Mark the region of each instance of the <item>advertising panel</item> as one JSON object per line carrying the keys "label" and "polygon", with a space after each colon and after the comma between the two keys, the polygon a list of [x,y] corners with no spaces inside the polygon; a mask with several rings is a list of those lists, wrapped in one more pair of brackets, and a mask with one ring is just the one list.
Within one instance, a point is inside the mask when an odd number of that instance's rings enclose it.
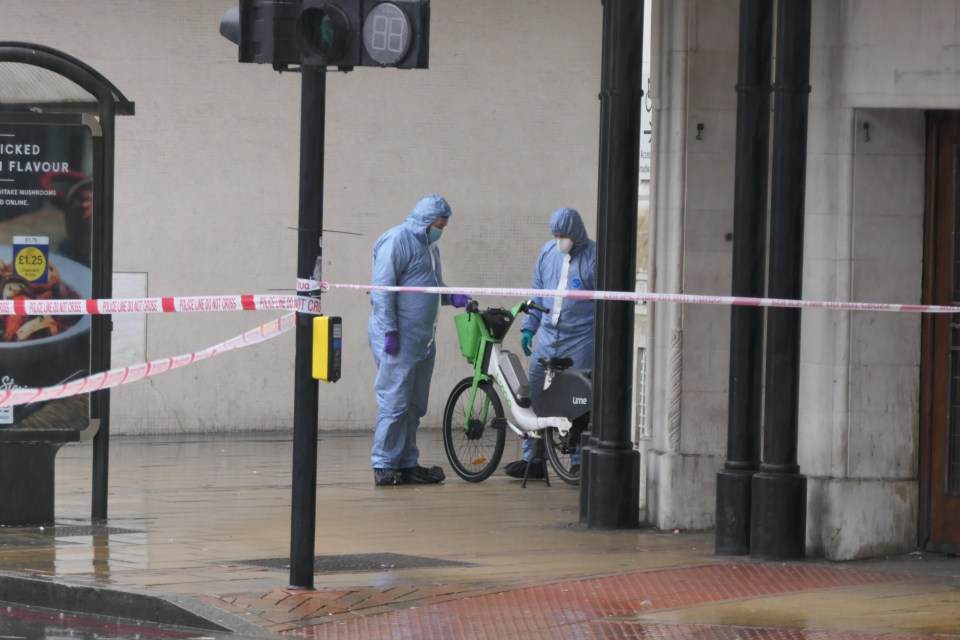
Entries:
{"label": "advertising panel", "polygon": [[[93,138],[88,126],[58,122],[32,122],[0,123],[0,297],[6,300],[91,298],[92,286],[91,261],[94,190],[91,175],[93,163]],[[0,315],[0,389],[41,387],[61,383],[90,374],[90,316],[50,316]],[[14,407],[0,408],[0,429],[83,429],[89,424],[89,395],[85,395]]]}

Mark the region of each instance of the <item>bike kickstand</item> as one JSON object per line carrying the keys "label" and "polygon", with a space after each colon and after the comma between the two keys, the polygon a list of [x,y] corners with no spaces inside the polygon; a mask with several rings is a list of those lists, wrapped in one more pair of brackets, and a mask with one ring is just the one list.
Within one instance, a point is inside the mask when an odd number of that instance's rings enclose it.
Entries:
{"label": "bike kickstand", "polygon": [[542,438],[537,440],[531,462],[527,464],[524,475],[522,486],[522,488],[526,488],[528,478],[532,464],[534,460],[540,459],[543,467],[545,486],[550,487],[549,473],[547,461],[544,454],[545,452]]}

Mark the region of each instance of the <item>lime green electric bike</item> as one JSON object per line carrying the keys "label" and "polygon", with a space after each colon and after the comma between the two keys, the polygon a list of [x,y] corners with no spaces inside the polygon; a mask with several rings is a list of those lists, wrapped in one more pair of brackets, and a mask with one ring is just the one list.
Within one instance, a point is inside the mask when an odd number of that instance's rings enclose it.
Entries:
{"label": "lime green electric bike", "polygon": [[443,420],[443,441],[448,460],[458,476],[469,482],[482,482],[495,471],[502,457],[508,428],[521,438],[537,440],[537,456],[544,452],[558,476],[569,484],[579,484],[578,465],[572,464],[582,432],[588,429],[592,397],[592,371],[573,368],[570,358],[543,359],[546,377],[536,413],[532,407],[528,379],[517,354],[502,348],[502,342],[519,315],[533,309],[547,314],[549,310],[531,301],[522,302],[511,309],[489,308],[480,312],[477,301],[471,301],[464,312],[455,317],[461,353],[474,368],[473,374],[456,384],[447,400]]}

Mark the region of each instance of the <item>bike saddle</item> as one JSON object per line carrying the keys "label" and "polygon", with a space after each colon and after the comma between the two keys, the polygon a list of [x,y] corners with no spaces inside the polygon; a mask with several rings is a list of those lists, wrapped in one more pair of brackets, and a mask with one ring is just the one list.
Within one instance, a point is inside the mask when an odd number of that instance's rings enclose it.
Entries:
{"label": "bike saddle", "polygon": [[558,370],[562,370],[573,366],[573,360],[567,357],[559,358],[553,357],[555,358],[540,358],[539,362],[546,367]]}

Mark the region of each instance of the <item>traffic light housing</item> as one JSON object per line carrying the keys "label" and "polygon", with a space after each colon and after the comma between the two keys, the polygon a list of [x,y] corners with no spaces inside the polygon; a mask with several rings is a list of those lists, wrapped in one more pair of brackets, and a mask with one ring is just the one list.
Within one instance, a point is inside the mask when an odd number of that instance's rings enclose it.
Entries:
{"label": "traffic light housing", "polygon": [[238,45],[238,61],[244,63],[270,64],[276,69],[283,69],[290,65],[300,64],[300,52],[294,40],[294,26],[301,9],[301,0],[240,0],[238,7],[229,9],[221,21],[220,32],[224,37]]}
{"label": "traffic light housing", "polygon": [[278,70],[297,65],[335,66],[347,71],[355,66],[409,68],[427,68],[429,48],[429,0],[240,0],[238,7],[227,11],[221,22],[220,33],[239,46],[239,61],[271,64]]}

